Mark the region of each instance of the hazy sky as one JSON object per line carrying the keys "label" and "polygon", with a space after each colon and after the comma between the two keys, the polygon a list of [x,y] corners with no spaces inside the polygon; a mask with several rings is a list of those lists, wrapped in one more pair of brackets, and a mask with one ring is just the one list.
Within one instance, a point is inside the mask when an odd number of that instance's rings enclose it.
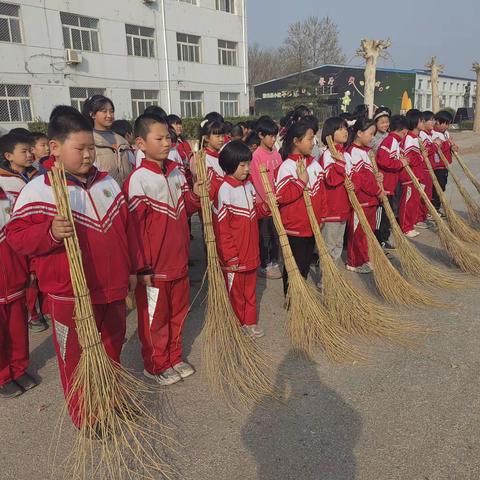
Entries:
{"label": "hazy sky", "polygon": [[354,55],[361,38],[373,38],[382,39],[390,37],[392,44],[389,50],[391,58],[387,60],[380,60],[379,66],[394,68],[424,68],[426,60],[436,54],[440,64],[445,64],[445,74],[474,77],[474,72],[470,71],[473,61],[480,61],[480,0],[376,0],[338,0],[334,1],[314,0],[247,0],[248,10],[248,29],[249,43],[256,42],[263,46],[278,46],[284,39],[289,24],[312,15],[331,17],[339,27],[341,45],[351,65],[360,65],[363,61]]}

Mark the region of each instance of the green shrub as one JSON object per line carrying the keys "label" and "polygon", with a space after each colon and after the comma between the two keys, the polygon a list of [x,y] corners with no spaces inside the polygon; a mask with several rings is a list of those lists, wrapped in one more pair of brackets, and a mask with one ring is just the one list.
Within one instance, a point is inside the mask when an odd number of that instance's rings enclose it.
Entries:
{"label": "green shrub", "polygon": [[38,118],[33,122],[28,123],[28,130],[31,132],[41,132],[45,134],[47,134],[48,127],[48,123],[44,121],[39,118]]}
{"label": "green shrub", "polygon": [[473,124],[474,124],[473,120],[464,120],[459,123],[459,129],[466,130],[473,130]]}
{"label": "green shrub", "polygon": [[[182,118],[183,132],[183,136],[188,139],[192,140],[194,139],[198,139],[200,124],[203,118]],[[255,120],[255,117],[244,116],[238,117],[225,118],[225,121],[229,121],[233,124],[243,121],[251,120]]]}

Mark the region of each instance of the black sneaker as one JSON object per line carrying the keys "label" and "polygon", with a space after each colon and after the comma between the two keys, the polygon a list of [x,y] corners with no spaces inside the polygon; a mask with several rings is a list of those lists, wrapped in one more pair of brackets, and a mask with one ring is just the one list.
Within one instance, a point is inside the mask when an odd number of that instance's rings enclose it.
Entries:
{"label": "black sneaker", "polygon": [[48,325],[45,320],[42,319],[40,320],[29,321],[28,324],[30,330],[35,333],[39,333],[44,331],[48,329]]}
{"label": "black sneaker", "polygon": [[15,382],[25,391],[27,391],[37,386],[37,382],[27,373],[25,373],[20,377],[15,380]]}
{"label": "black sneaker", "polygon": [[384,250],[395,250],[396,248],[396,247],[387,241],[388,242],[381,242],[381,245]]}
{"label": "black sneaker", "polygon": [[0,387],[0,398],[13,398],[19,396],[24,393],[24,391],[22,387],[14,381],[12,381],[8,383],[1,386]]}

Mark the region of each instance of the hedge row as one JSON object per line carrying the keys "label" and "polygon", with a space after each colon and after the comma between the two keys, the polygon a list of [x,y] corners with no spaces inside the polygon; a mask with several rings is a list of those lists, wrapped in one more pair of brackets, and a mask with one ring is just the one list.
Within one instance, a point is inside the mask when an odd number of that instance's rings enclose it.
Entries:
{"label": "hedge row", "polygon": [[[188,139],[197,139],[200,125],[202,118],[187,118],[183,119],[184,137]],[[30,131],[40,132],[47,133],[48,123],[41,120],[37,120],[29,123],[28,127]],[[235,124],[242,121],[252,120],[256,119],[253,117],[234,117],[230,118],[226,118],[225,120]],[[131,122],[133,123],[133,119]]]}

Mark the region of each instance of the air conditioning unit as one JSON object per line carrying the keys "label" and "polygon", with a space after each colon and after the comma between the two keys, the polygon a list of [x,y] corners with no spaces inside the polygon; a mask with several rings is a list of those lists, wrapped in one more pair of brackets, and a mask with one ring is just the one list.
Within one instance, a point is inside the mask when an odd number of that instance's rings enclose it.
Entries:
{"label": "air conditioning unit", "polygon": [[74,65],[82,63],[82,57],[80,53],[73,49],[67,49],[65,54],[66,62],[69,65]]}

